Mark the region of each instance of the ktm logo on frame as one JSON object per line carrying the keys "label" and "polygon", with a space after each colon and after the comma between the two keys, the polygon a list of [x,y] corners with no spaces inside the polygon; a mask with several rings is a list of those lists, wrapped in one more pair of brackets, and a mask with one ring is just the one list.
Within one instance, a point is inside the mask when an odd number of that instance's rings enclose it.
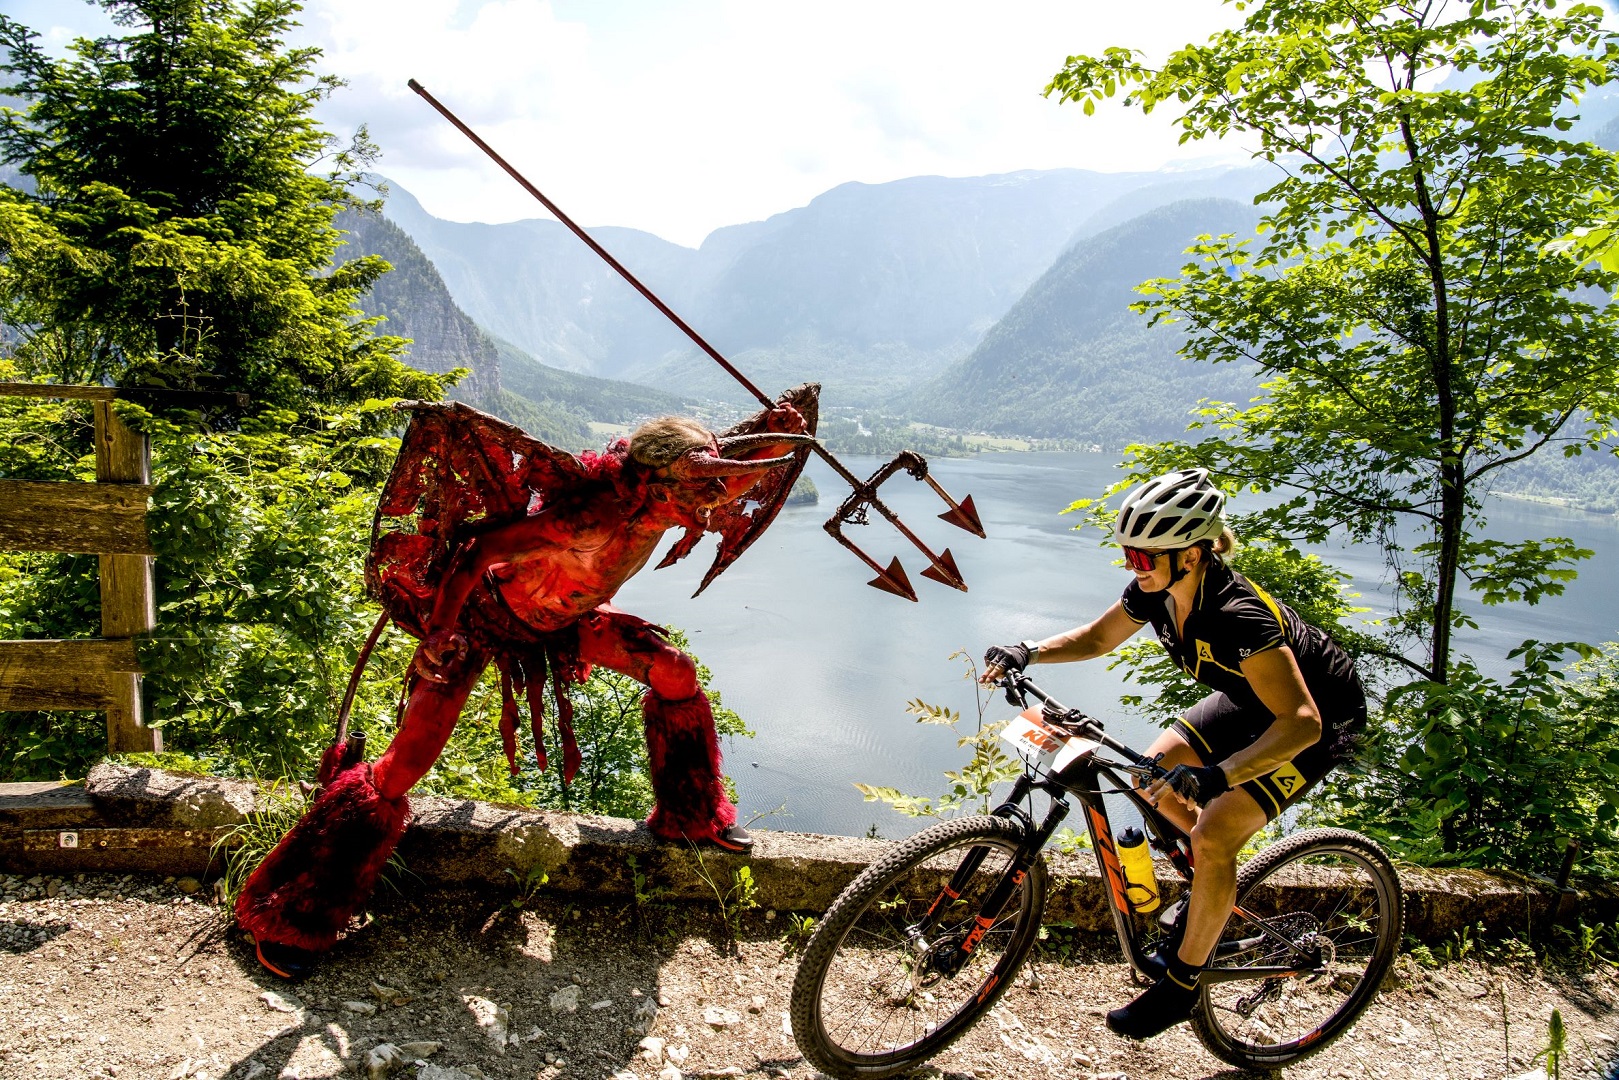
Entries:
{"label": "ktm logo on frame", "polygon": [[1202,660],[1212,662],[1214,661],[1211,645],[1203,640],[1196,640],[1196,646],[1197,656]]}
{"label": "ktm logo on frame", "polygon": [[1290,762],[1275,770],[1271,775],[1272,781],[1284,798],[1289,798],[1305,785],[1305,780],[1301,773]]}

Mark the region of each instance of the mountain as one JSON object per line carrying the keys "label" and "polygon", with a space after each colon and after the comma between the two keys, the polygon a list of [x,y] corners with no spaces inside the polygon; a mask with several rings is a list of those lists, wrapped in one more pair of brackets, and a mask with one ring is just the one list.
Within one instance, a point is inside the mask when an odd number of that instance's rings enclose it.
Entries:
{"label": "mountain", "polygon": [[359,302],[366,314],[385,317],[378,331],[412,339],[405,359],[418,369],[438,373],[466,367],[472,372],[452,390],[452,396],[521,426],[536,437],[571,450],[592,446],[601,441],[589,431],[589,422],[631,423],[642,417],[683,411],[681,398],[657,390],[555,370],[482,330],[454,301],[435,265],[404,230],[380,214],[345,210],[335,222],[348,236],[335,258],[338,264],[363,255],[380,255],[393,266]]}
{"label": "mountain", "polygon": [[[840,402],[873,401],[929,377],[966,354],[1064,249],[1086,222],[1133,191],[1149,189],[1142,210],[1219,182],[1232,169],[1218,168],[1175,174],[1051,170],[968,178],[919,177],[882,184],[848,183],[768,220],[718,229],[695,251],[631,229],[591,229],[596,238],[761,387],[771,391],[811,378],[836,388]],[[734,383],[558,222],[537,219],[496,226],[448,222],[431,216],[404,190],[392,184],[385,213],[409,232],[438,267],[457,302],[481,325],[552,366],[631,380],[733,402],[745,396]],[[1246,178],[1231,181],[1234,189],[1258,191],[1265,185]]]}
{"label": "mountain", "polygon": [[1114,447],[1133,441],[1179,436],[1198,399],[1245,400],[1252,395],[1254,369],[1235,366],[1194,365],[1175,356],[1183,334],[1171,325],[1148,327],[1146,318],[1129,310],[1137,284],[1154,277],[1175,276],[1187,260],[1184,250],[1198,233],[1251,233],[1260,216],[1254,207],[1232,200],[1188,200],[1157,208],[1073,245],[1039,278],[969,355],[907,397],[902,406],[914,417],[938,425],[999,433],[1078,439]]}

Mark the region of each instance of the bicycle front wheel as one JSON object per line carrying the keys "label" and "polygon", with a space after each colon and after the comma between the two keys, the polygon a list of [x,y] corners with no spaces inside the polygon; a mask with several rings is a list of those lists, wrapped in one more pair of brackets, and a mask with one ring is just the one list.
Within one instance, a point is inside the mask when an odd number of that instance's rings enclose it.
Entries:
{"label": "bicycle front wheel", "polygon": [[[1368,838],[1346,830],[1322,829],[1302,831],[1272,846],[1244,866],[1239,875],[1237,907],[1216,948],[1192,1022],[1196,1034],[1216,1057],[1244,1069],[1269,1069],[1293,1063],[1327,1046],[1353,1024],[1377,993],[1395,957],[1403,929],[1403,895],[1395,869],[1383,850]],[[1300,974],[1223,980],[1219,977],[1269,967],[1296,968]]]}
{"label": "bicycle front wheel", "polygon": [[[1038,857],[1017,883],[1007,903],[957,970],[958,946],[973,932],[987,895],[1011,872],[1026,835],[1022,823],[989,815],[944,822],[915,835],[860,874],[842,893],[827,912],[806,949],[792,989],[791,1020],[795,1041],[808,1060],[829,1077],[875,1080],[911,1069],[945,1049],[997,1002],[1036,941],[1046,888],[1046,867]],[[953,900],[943,892],[956,870],[968,858],[983,858],[978,870]],[[942,898],[943,906],[926,936],[918,930],[931,906]]]}

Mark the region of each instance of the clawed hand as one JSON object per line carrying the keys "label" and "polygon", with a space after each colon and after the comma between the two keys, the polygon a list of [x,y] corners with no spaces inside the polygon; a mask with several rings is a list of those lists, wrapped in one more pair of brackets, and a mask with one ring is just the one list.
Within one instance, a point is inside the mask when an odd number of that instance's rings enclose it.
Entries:
{"label": "clawed hand", "polygon": [[427,681],[441,683],[447,681],[445,672],[448,667],[466,657],[469,647],[467,639],[461,634],[451,631],[434,631],[422,640],[417,649],[412,664],[413,669]]}

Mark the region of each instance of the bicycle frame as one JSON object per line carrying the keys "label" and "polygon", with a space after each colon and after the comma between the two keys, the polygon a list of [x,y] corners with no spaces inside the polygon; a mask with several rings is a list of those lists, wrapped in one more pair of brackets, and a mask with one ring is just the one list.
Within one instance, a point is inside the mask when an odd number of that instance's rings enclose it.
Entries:
{"label": "bicycle frame", "polygon": [[[1121,950],[1137,973],[1146,974],[1147,956],[1126,891],[1128,883],[1117,852],[1104,794],[1122,794],[1134,804],[1145,822],[1151,846],[1166,855],[1189,889],[1194,876],[1190,837],[1162,813],[1121,772],[1133,772],[1152,779],[1166,774],[1155,762],[1107,735],[1095,720],[1063,708],[1020,673],[1009,673],[1009,697],[1034,696],[1048,707],[1078,719],[1068,730],[1126,757],[1130,765],[1098,758],[1093,752],[1085,754],[1056,774],[1041,775],[1030,764],[993,815],[1018,819],[1025,824],[1025,840],[982,905],[971,930],[948,957],[934,961],[947,976],[963,968],[982,937],[992,927],[1071,808],[1068,795],[1080,800]],[[1307,975],[1319,968],[1321,957],[1307,953],[1238,906],[1234,913],[1252,920],[1263,935],[1223,946],[1228,956],[1255,946],[1268,937],[1299,957],[1300,964],[1204,969],[1202,979],[1208,983]],[[973,848],[912,930],[918,941],[931,938],[948,903],[958,897],[982,865],[988,849]],[[1048,794],[1052,804],[1037,827],[1023,804],[1036,790]],[[979,994],[983,998],[994,986],[991,980]],[[1038,718],[1040,710],[1027,710],[1023,715]],[[1113,786],[1104,790],[1103,779]]]}

